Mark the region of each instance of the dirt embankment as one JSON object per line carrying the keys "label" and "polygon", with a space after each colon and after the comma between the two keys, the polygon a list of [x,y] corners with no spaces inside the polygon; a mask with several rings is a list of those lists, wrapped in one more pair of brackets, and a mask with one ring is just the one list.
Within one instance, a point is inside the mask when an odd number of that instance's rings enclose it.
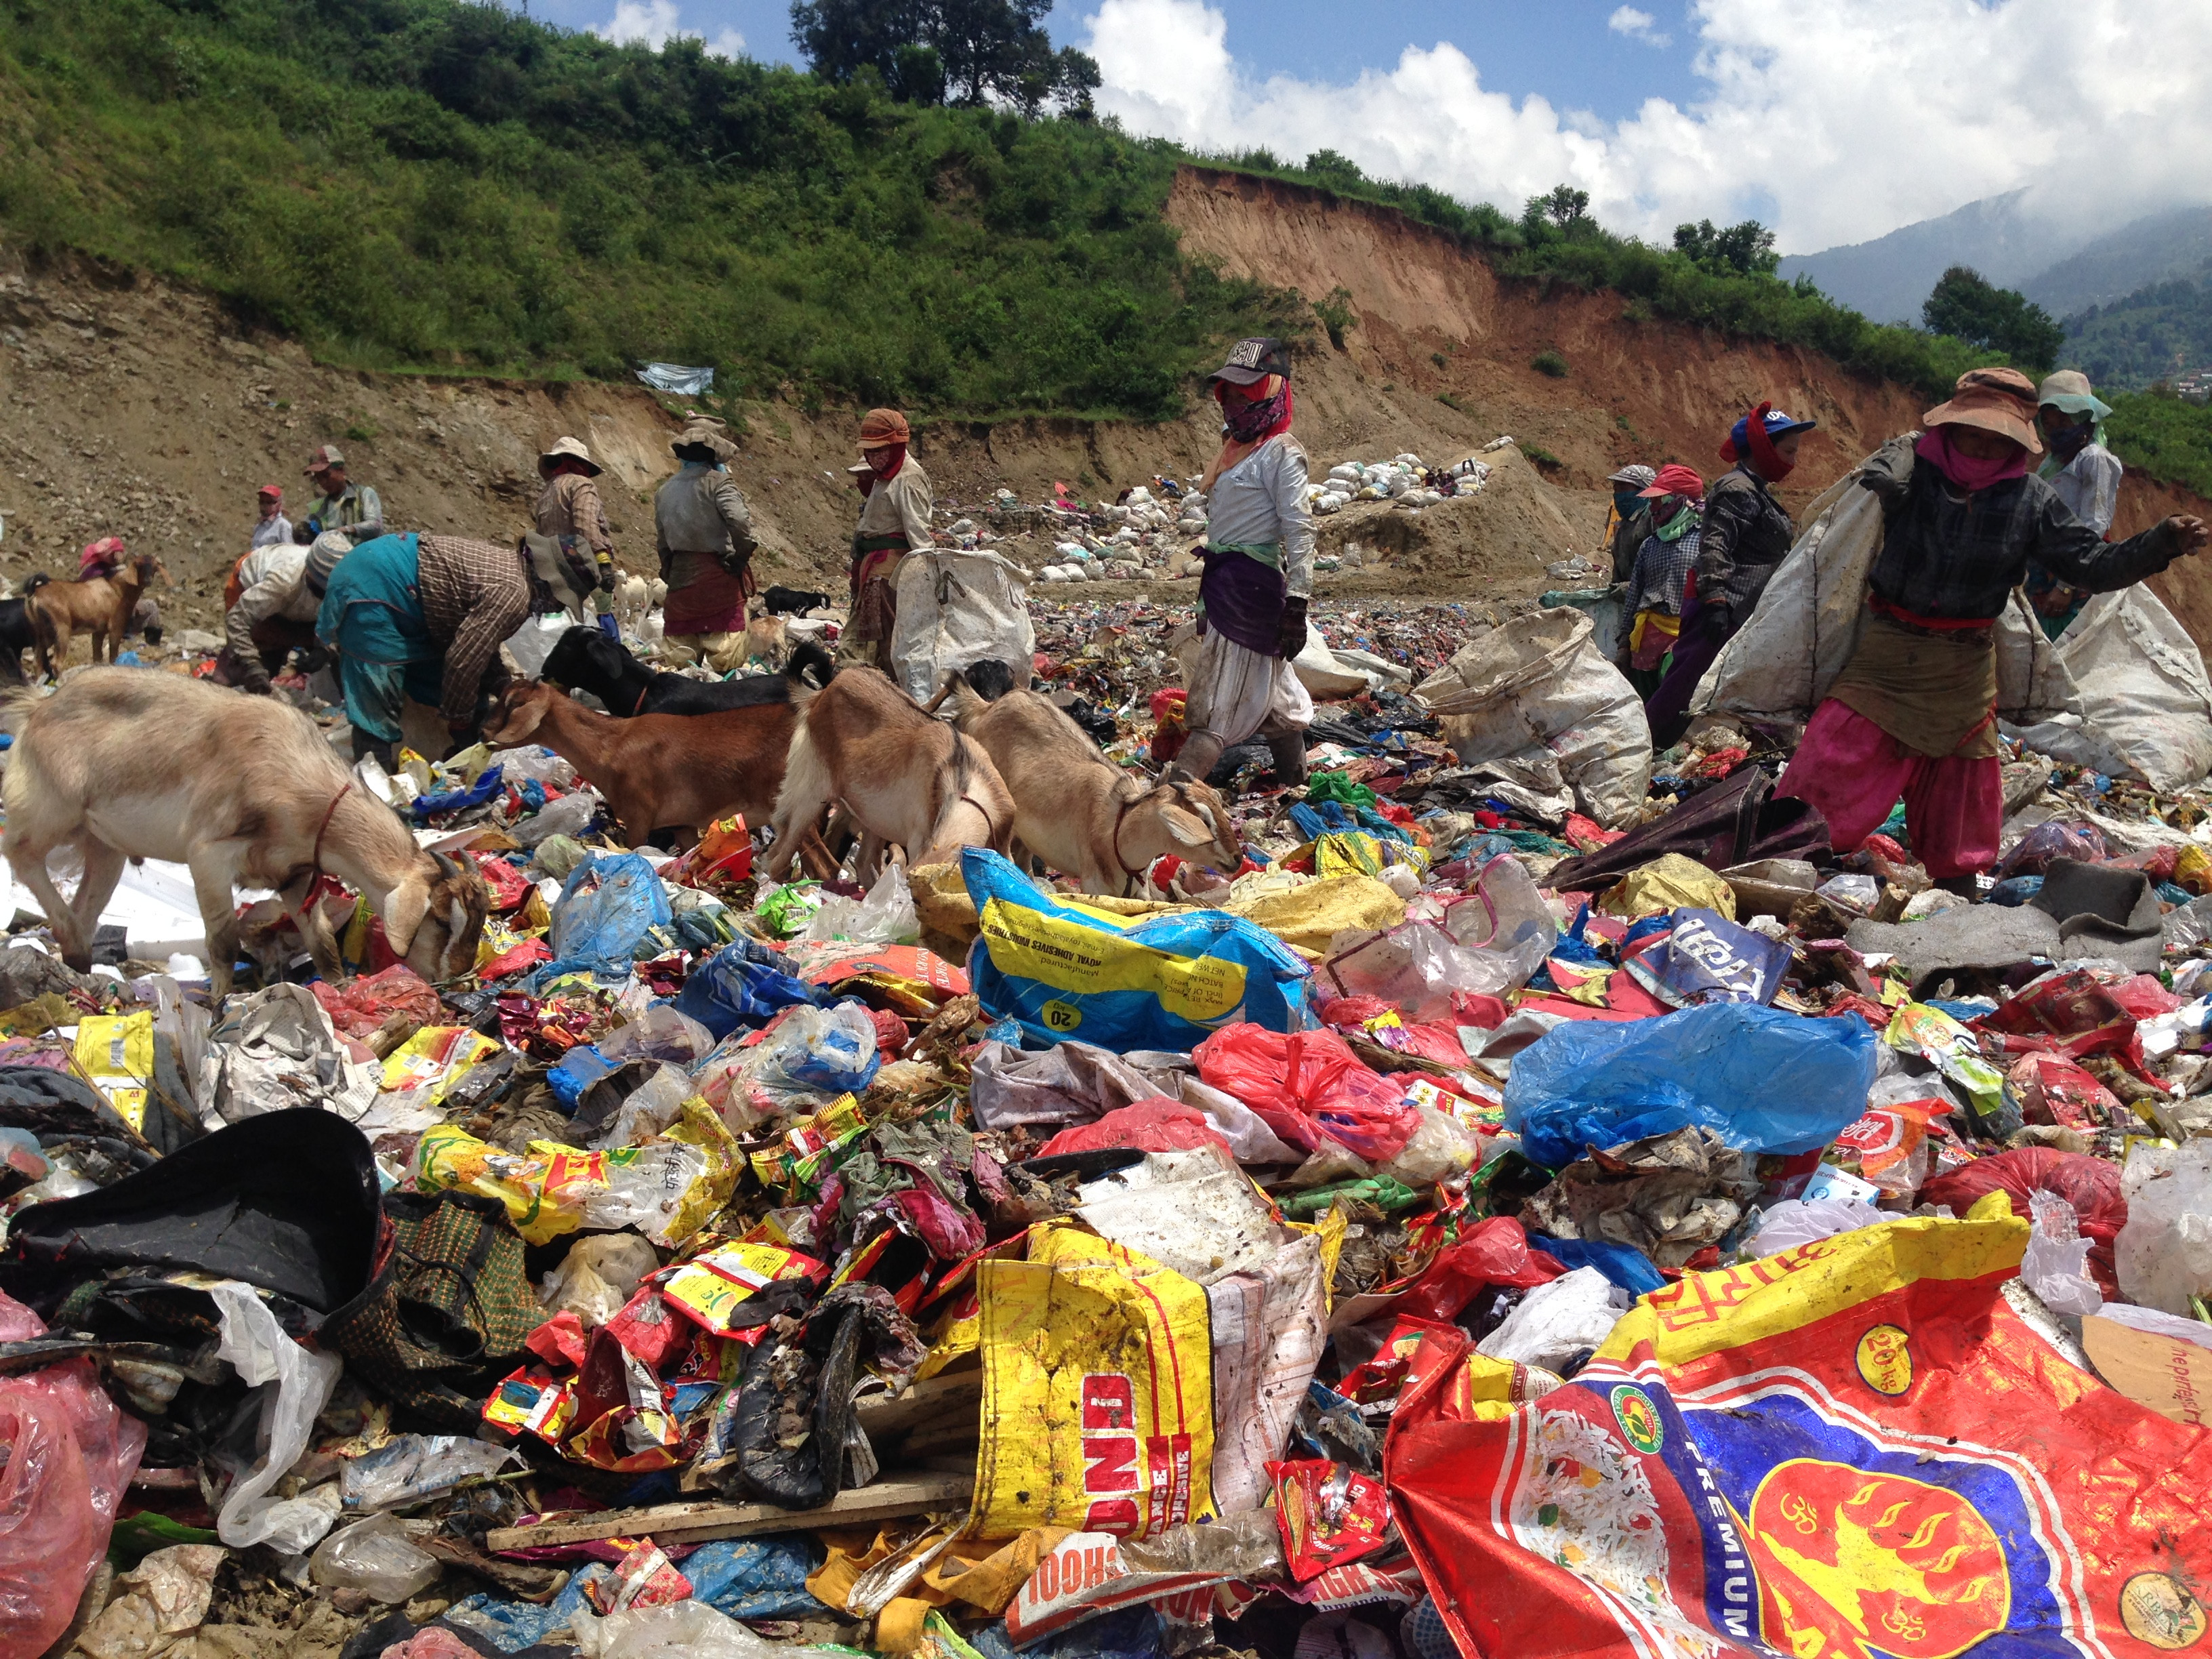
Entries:
{"label": "dirt embankment", "polygon": [[[1607,473],[1626,461],[1683,459],[1710,477],[1728,422],[1760,397],[1821,420],[1784,498],[1800,506],[1854,458],[1919,416],[1920,398],[1844,372],[1817,355],[1627,316],[1620,295],[1538,292],[1390,210],[1326,200],[1298,187],[1190,169],[1181,175],[1167,210],[1189,251],[1312,297],[1346,289],[1358,318],[1341,351],[1319,336],[1298,361],[1298,431],[1318,466],[1414,452],[1431,463],[1452,461],[1510,433],[1540,466],[1507,453],[1488,491],[1419,514],[1356,507],[1322,523],[1325,550],[1354,542],[1384,558],[1383,572],[1343,578],[1346,588],[1482,600],[1540,591],[1546,564],[1599,550]],[[246,544],[257,485],[275,481],[299,505],[307,451],[337,442],[398,526],[504,539],[526,525],[539,448],[562,432],[582,437],[608,467],[602,488],[625,563],[652,566],[651,492],[674,465],[666,448],[685,405],[635,386],[374,374],[317,365],[298,345],[250,331],[204,296],[163,280],[81,261],[35,268],[0,249],[0,574],[73,573],[82,544],[109,533],[160,553],[180,585],[163,599],[185,622],[212,623],[227,569]],[[1185,418],[1159,425],[1045,419],[921,422],[915,449],[936,482],[939,504],[977,507],[1001,484],[1030,502],[1048,497],[1055,480],[1095,499],[1163,474],[1200,472],[1218,443],[1210,407],[1195,397]],[[754,508],[764,580],[840,587],[856,502],[843,468],[854,457],[855,411],[749,404],[735,471]],[[2212,574],[2193,571],[2159,586],[2201,641],[2212,641]],[[2123,497],[2123,528],[2203,502],[2130,477]],[[1545,350],[1565,359],[1563,378],[1530,367]]]}

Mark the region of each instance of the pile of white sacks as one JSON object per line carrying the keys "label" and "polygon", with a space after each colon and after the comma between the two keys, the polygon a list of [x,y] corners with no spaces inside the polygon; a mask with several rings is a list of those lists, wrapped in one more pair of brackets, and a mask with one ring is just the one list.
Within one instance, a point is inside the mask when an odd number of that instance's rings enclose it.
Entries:
{"label": "pile of white sacks", "polygon": [[1039,577],[1048,583],[1093,580],[1133,580],[1145,574],[1145,568],[1206,534],[1208,520],[1206,497],[1189,489],[1177,500],[1161,501],[1148,488],[1133,489],[1125,502],[1100,508],[1101,515],[1115,527],[1103,535],[1060,540],[1054,547],[1055,562],[1041,568]]}
{"label": "pile of white sacks", "polygon": [[[1310,486],[1312,510],[1318,514],[1334,514],[1355,501],[1391,501],[1407,507],[1425,507],[1444,498],[1423,483],[1427,470],[1419,455],[1406,453],[1384,462],[1345,462],[1333,467],[1326,478]],[[1480,489],[1490,470],[1485,463],[1468,459],[1455,469],[1460,494],[1468,494]]]}

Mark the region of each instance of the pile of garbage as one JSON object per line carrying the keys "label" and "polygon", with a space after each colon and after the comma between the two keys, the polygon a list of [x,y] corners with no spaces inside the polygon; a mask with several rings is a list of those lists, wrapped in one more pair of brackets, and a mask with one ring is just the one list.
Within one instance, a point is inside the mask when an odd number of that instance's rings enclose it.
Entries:
{"label": "pile of garbage", "polygon": [[[2130,1655],[2200,1641],[2212,1318],[2212,797],[2008,746],[2004,860],[1971,899],[1930,883],[1898,820],[1840,859],[1807,808],[1772,794],[1787,738],[1717,719],[1656,757],[1581,612],[1322,607],[1313,675],[1328,682],[1304,787],[1235,793],[1237,869],[1158,860],[1129,895],[1083,894],[978,847],[951,864],[773,884],[738,819],[676,851],[614,842],[599,796],[548,750],[473,749],[357,775],[437,850],[475,863],[494,898],[474,975],[434,987],[394,960],[365,904],[340,933],[350,979],[302,981],[299,942],[270,906],[247,915],[262,986],[212,1007],[183,959],[68,970],[26,916],[0,957],[0,1652],[118,1658],[343,1647],[347,1654],[762,1657],[773,1651],[1143,1659],[1215,1646],[1279,1658],[1751,1650],[1944,1656],[1990,1638]],[[1033,678],[1121,763],[1158,763],[1176,740],[1178,615],[1135,603],[1036,614]]]}

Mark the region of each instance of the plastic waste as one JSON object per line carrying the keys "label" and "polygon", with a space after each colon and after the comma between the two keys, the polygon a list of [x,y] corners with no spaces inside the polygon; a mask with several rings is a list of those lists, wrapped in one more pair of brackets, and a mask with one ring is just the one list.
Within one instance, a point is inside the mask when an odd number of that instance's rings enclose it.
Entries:
{"label": "plastic waste", "polygon": [[858,901],[834,894],[827,895],[798,937],[801,942],[837,941],[872,945],[918,943],[921,930],[902,866],[890,863],[865,897]]}
{"label": "plastic waste", "polygon": [[315,1583],[330,1588],[361,1590],[378,1603],[398,1604],[418,1595],[439,1577],[442,1568],[439,1559],[413,1542],[399,1517],[383,1512],[334,1532],[316,1548],[310,1562],[310,1574]]}
{"label": "plastic waste", "polygon": [[587,971],[603,977],[626,978],[636,950],[652,928],[666,927],[672,918],[666,895],[653,866],[638,854],[595,854],[571,872],[551,914],[550,944],[555,959],[537,970],[536,980],[541,984],[562,974]]}
{"label": "plastic waste", "polygon": [[302,1554],[329,1531],[334,1517],[327,1508],[306,1498],[276,1499],[269,1496],[307,1449],[316,1419],[326,1406],[344,1365],[339,1355],[307,1350],[286,1334],[268,1306],[250,1286],[229,1279],[208,1287],[222,1319],[217,1358],[232,1364],[244,1382],[261,1390],[259,1443],[267,1448],[260,1462],[233,1486],[218,1515],[216,1530],[224,1543],[237,1549],[262,1542],[285,1554]]}
{"label": "plastic waste", "polygon": [[1421,1125],[1418,1109],[1407,1101],[1403,1086],[1380,1077],[1358,1060],[1341,1037],[1329,1031],[1280,1034],[1248,1024],[1231,1026],[1210,1036],[1193,1052],[1201,1079],[1245,1103],[1285,1143],[1308,1152],[1330,1139],[1370,1163],[1382,1163],[1400,1156]]}
{"label": "plastic waste", "polygon": [[456,1437],[412,1434],[398,1436],[375,1449],[347,1461],[339,1480],[346,1510],[362,1514],[410,1506],[448,1492],[468,1482],[485,1479],[523,1460],[514,1449]]}
{"label": "plastic waste", "polygon": [[1476,1346],[1481,1355],[1539,1367],[1570,1377],[1593,1350],[1601,1345],[1634,1299],[1595,1267],[1580,1267],[1528,1291],[1497,1328]]}
{"label": "plastic waste", "polygon": [[549,1315],[566,1311],[574,1312],[587,1330],[608,1322],[629,1301],[643,1279],[659,1269],[659,1254],[640,1236],[625,1232],[589,1235],[577,1241],[559,1265],[546,1273],[541,1283],[540,1303]]}
{"label": "plastic waste", "polygon": [[70,1651],[94,1659],[149,1659],[191,1650],[190,1637],[204,1621],[212,1600],[215,1575],[227,1557],[225,1549],[207,1544],[184,1544],[153,1551],[116,1580],[113,1597],[77,1638]]}
{"label": "plastic waste", "polygon": [[[1964,1215],[1987,1193],[2002,1190],[2010,1198],[2014,1215],[2027,1218],[2038,1191],[2072,1206],[2081,1236],[2091,1242],[2087,1254],[2087,1269],[2109,1297],[2126,1289],[2115,1270],[2116,1242],[2131,1217],[2122,1172],[2101,1158],[2044,1147],[2025,1147],[1993,1153],[1926,1182],[1919,1194],[1923,1203],[1948,1206],[1954,1214]],[[2186,1313],[2186,1304],[2166,1310]]]}
{"label": "plastic waste", "polygon": [[581,1659],[849,1659],[843,1650],[798,1645],[762,1638],[744,1625],[695,1599],[647,1607],[632,1608],[599,1618],[582,1611],[573,1617],[570,1626]]}
{"label": "plastic waste", "polygon": [[1823,1198],[1810,1200],[1783,1200],[1767,1207],[1759,1219],[1759,1224],[1743,1249],[1751,1256],[1771,1255],[1842,1233],[1895,1219],[1893,1216],[1863,1201],[1847,1199]]}
{"label": "plastic waste", "polygon": [[693,1088],[734,1128],[750,1128],[773,1115],[822,1105],[841,1095],[865,1090],[876,1075],[882,1060],[875,1025],[865,1006],[850,1000],[827,1009],[810,1006],[796,1008],[754,1046],[725,1045],[702,1064],[690,1079]]}
{"label": "plastic waste", "polygon": [[1521,1135],[1526,1156],[1547,1168],[1561,1169],[1590,1146],[1607,1147],[1695,1124],[1711,1129],[1730,1146],[1747,1152],[1804,1152],[1821,1148],[1863,1113],[1875,1073],[1876,1036],[1861,1019],[1814,1020],[1754,1005],[1715,1004],[1629,1023],[1574,1022],[1555,1028],[1515,1057],[1505,1093],[1505,1127]]}
{"label": "plastic waste", "polygon": [[2077,1216],[2069,1203],[2039,1188],[2029,1194],[2032,1229],[2021,1266],[2021,1278],[2042,1302],[2054,1312],[2083,1317],[2097,1313],[2105,1300],[2087,1265],[2094,1241],[2080,1234]]}
{"label": "plastic waste", "polygon": [[2177,1147],[2160,1147],[2141,1142],[2133,1145],[2120,1178],[2126,1211],[2114,1248],[2118,1291],[2128,1301],[2185,1317],[2192,1315],[2191,1297],[2212,1299],[2212,1141],[2196,1139]]}
{"label": "plastic waste", "polygon": [[597,793],[584,785],[547,803],[543,809],[515,823],[508,832],[518,843],[526,848],[539,848],[556,837],[579,838],[600,813],[602,804]]}
{"label": "plastic waste", "polygon": [[1523,986],[1544,963],[1559,936],[1553,916],[1525,869],[1511,856],[1498,856],[1485,866],[1472,893],[1447,907],[1439,921],[1412,919],[1388,931],[1336,940],[1320,973],[1322,990],[1330,996],[1372,996],[1399,1009],[1409,1021],[1450,1018],[1455,994],[1498,996]]}
{"label": "plastic waste", "polygon": [[744,1025],[758,1026],[782,1008],[815,1001],[816,990],[775,964],[782,960],[756,942],[742,939],[726,946],[692,969],[674,1004],[677,1010],[698,1023],[719,1041]]}

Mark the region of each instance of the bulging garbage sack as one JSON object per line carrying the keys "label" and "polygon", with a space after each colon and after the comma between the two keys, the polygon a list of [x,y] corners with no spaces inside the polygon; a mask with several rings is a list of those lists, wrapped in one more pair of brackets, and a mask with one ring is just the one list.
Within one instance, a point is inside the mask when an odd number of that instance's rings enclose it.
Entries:
{"label": "bulging garbage sack", "polygon": [[1109,1049],[1188,1051],[1218,1029],[1245,1020],[1274,1031],[1291,1030],[1304,1022],[1309,969],[1304,961],[1274,936],[1249,921],[1214,910],[1152,917],[1123,926],[1049,897],[1000,854],[972,847],[963,850],[962,872],[981,927],[981,939],[970,961],[974,990],[988,1014],[1016,1019],[1026,1031],[1047,1042],[1075,1036]]}
{"label": "bulging garbage sack", "polygon": [[1862,1020],[1844,1018],[1817,1020],[1749,1004],[1714,1004],[1626,1024],[1576,1021],[1554,1028],[1515,1058],[1505,1094],[1507,1129],[1520,1133],[1526,1155],[1547,1168],[1560,1169],[1592,1146],[1607,1147],[1701,1124],[1741,1151],[1795,1153],[1818,1150],[1863,1114],[1875,1075],[1877,1037]]}
{"label": "bulging garbage sack", "polygon": [[935,696],[947,675],[987,660],[1002,662],[1013,672],[1015,687],[1028,687],[1032,678],[1035,635],[1024,595],[1029,579],[1020,568],[994,551],[943,549],[917,550],[901,560],[896,577],[896,620],[891,653],[897,682],[919,702]]}
{"label": "bulging garbage sack", "polygon": [[2056,643],[2056,653],[2078,691],[2079,711],[2007,729],[2037,753],[2111,775],[2137,777],[2164,793],[2194,784],[2212,769],[2212,690],[2200,653],[2186,630],[2146,585],[2092,598]]}
{"label": "bulging garbage sack", "polygon": [[1589,616],[1562,607],[1529,613],[1476,639],[1415,689],[1414,696],[1441,719],[1444,738],[1462,765],[1524,756],[1550,761],[1573,791],[1578,808],[1607,828],[1632,818],[1643,805],[1650,775],[1651,739],[1642,702],[1633,688],[1597,647]]}

